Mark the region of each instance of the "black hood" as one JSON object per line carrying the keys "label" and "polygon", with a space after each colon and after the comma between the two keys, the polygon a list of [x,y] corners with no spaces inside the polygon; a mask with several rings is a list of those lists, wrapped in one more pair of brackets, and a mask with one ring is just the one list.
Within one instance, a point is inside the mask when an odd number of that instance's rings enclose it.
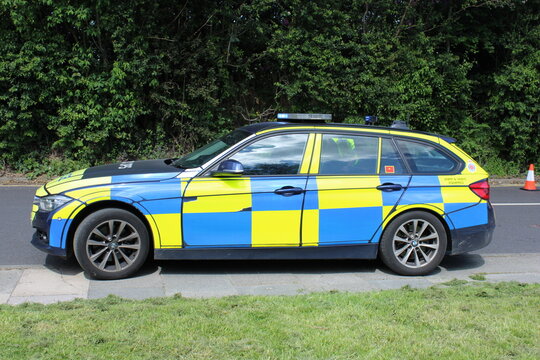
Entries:
{"label": "black hood", "polygon": [[147,181],[158,181],[172,178],[178,175],[183,170],[171,165],[171,160],[161,159],[157,160],[131,161],[93,167],[73,172],[60,177],[46,184],[45,189],[50,193],[58,193],[82,187],[97,185],[113,184],[117,183]]}
{"label": "black hood", "polygon": [[128,161],[119,163],[97,166],[88,168],[84,171],[82,179],[86,179],[91,178],[107,176],[118,176],[140,174],[169,173],[175,173],[177,174],[181,172],[179,168],[172,166],[170,160],[162,159],[156,160]]}

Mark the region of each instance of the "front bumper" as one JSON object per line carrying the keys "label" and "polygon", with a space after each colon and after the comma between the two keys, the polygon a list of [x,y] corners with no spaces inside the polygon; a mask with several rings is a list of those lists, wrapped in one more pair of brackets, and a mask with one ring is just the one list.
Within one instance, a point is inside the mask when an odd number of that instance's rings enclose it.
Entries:
{"label": "front bumper", "polygon": [[50,213],[46,213],[38,211],[33,218],[32,225],[36,230],[32,237],[31,244],[40,250],[49,254],[66,258],[67,257],[67,253],[66,249],[57,247],[50,246],[49,242],[50,238]]}
{"label": "front bumper", "polygon": [[40,250],[54,256],[59,256],[67,259],[67,253],[66,249],[54,247],[49,246],[47,238],[44,239],[44,234],[41,230],[36,230],[32,237],[31,244]]}
{"label": "front bumper", "polygon": [[494,213],[492,205],[489,202],[487,207],[488,213],[488,222],[487,224],[451,230],[450,232],[451,238],[451,249],[446,253],[450,255],[455,255],[473,251],[486,247],[491,243],[493,237],[493,233],[496,225]]}

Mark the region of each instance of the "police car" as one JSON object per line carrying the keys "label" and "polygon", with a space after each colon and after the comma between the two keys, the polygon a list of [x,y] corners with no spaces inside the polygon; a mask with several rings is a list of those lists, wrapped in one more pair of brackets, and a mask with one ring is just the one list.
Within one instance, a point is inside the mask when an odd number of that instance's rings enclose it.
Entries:
{"label": "police car", "polygon": [[449,137],[406,129],[326,123],[332,116],[323,114],[278,114],[278,121],[253,124],[240,128],[181,158],[128,162],[94,167],[70,173],[48,183],[37,190],[31,217],[35,233],[31,243],[49,254],[66,257],[73,253],[89,276],[100,279],[117,279],[133,275],[152,253],[154,259],[166,260],[225,259],[375,259],[378,255],[390,269],[401,275],[424,275],[434,270],[446,254],[458,254],[482,248],[490,243],[495,223],[489,196],[488,174]]}

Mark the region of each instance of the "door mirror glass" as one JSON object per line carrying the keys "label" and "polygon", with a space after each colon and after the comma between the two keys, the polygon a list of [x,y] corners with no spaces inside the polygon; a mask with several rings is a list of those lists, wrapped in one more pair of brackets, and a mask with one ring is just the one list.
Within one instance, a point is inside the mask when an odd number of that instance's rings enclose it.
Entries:
{"label": "door mirror glass", "polygon": [[212,172],[212,176],[221,177],[242,175],[244,171],[243,165],[238,161],[233,159],[229,159],[220,163],[217,170]]}

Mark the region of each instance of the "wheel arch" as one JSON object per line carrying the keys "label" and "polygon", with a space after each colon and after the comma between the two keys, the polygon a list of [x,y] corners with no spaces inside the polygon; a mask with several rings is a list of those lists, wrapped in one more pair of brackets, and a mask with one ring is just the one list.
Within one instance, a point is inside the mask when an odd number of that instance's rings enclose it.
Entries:
{"label": "wheel arch", "polygon": [[66,251],[69,257],[74,256],[73,244],[75,232],[82,221],[91,214],[99,210],[113,208],[125,210],[137,216],[143,223],[147,229],[150,240],[152,246],[151,249],[155,248],[154,230],[145,215],[136,207],[131,204],[117,200],[101,200],[89,204],[77,213],[73,219],[69,227],[66,240]]}
{"label": "wheel arch", "polygon": [[385,219],[383,231],[382,230],[379,240],[379,244],[389,224],[399,216],[411,212],[416,211],[420,211],[432,214],[441,222],[444,228],[447,237],[447,241],[446,252],[450,252],[452,250],[452,246],[450,226],[448,223],[449,219],[447,220],[444,215],[444,212],[440,211],[440,209],[434,206],[428,205],[424,205],[420,206],[410,206],[400,211],[396,211],[392,213]]}

